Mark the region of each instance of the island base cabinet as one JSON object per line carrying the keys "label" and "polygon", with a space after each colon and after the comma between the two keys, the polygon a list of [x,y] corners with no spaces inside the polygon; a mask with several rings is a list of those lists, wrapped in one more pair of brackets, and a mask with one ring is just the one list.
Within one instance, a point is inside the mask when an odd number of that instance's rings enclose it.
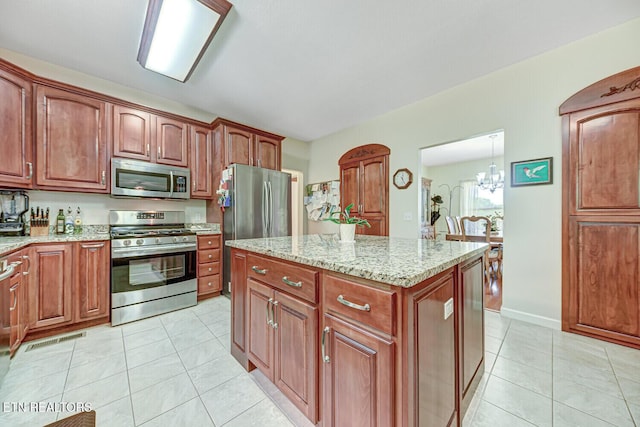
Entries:
{"label": "island base cabinet", "polygon": [[247,279],[248,297],[248,359],[275,384],[292,403],[310,420],[315,423],[318,415],[317,378],[318,374],[317,351],[317,329],[318,309],[307,303],[275,290],[252,279]]}
{"label": "island base cabinet", "polygon": [[[438,280],[426,289],[413,296],[414,330],[415,342],[414,357],[416,361],[415,366],[415,412],[416,420],[412,425],[423,427],[457,426],[456,389],[455,329],[455,318],[453,307],[455,284],[453,271]],[[449,303],[452,310],[445,309]]]}
{"label": "island base cabinet", "polygon": [[323,382],[324,392],[322,418],[324,427],[361,426],[395,426],[394,403],[395,399],[394,380],[394,343],[383,339],[352,324],[343,321],[329,314],[325,314],[321,340],[321,352],[323,363]]}
{"label": "island base cabinet", "polygon": [[458,334],[459,346],[458,354],[459,360],[459,392],[460,405],[459,414],[463,418],[476,390],[479,382],[484,372],[484,285],[483,278],[484,266],[482,257],[460,266],[459,270],[457,307],[459,330]]}

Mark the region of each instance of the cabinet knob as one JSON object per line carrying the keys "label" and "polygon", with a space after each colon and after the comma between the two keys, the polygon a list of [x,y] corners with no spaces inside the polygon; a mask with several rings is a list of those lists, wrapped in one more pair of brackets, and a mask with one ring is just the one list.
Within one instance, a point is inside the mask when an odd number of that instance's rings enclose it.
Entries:
{"label": "cabinet knob", "polygon": [[209,259],[212,259],[213,257],[212,253],[211,255],[210,253],[208,256]]}
{"label": "cabinet knob", "polygon": [[212,245],[212,241],[209,240],[208,243],[208,245]]}
{"label": "cabinet knob", "polygon": [[211,272],[212,270],[211,266],[210,268],[209,266],[208,271]]}

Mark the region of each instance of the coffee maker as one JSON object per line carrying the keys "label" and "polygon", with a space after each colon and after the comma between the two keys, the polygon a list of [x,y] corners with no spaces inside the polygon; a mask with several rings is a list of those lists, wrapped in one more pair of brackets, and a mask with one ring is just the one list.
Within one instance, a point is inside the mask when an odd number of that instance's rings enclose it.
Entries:
{"label": "coffee maker", "polygon": [[25,236],[25,219],[24,215],[29,209],[29,197],[26,191],[18,190],[0,190],[0,204],[2,211],[0,214],[0,237],[5,236]]}

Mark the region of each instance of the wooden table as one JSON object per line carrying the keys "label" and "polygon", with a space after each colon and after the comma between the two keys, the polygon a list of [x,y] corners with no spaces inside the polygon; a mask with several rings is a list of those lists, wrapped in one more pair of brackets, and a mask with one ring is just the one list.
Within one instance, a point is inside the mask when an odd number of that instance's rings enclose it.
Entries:
{"label": "wooden table", "polygon": [[[491,246],[501,244],[503,243],[503,238],[502,233],[494,234],[492,233],[490,237],[490,242]],[[486,235],[467,235],[467,241],[478,242],[486,242]],[[446,234],[446,240],[455,241],[463,241],[464,239],[462,234]]]}

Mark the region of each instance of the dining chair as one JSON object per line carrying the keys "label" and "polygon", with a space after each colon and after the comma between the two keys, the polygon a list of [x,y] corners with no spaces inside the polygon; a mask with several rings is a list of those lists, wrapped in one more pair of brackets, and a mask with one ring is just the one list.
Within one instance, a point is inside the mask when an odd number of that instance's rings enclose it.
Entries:
{"label": "dining chair", "polygon": [[451,234],[459,234],[459,231],[457,225],[456,227],[456,222],[454,218],[450,216],[446,216],[446,222],[448,229],[448,233]]}
{"label": "dining chair", "polygon": [[485,281],[488,290],[492,274],[501,275],[502,263],[502,244],[495,248],[491,248],[491,221],[488,217],[480,216],[465,216],[460,219],[462,238],[463,241],[479,241],[478,237],[490,244],[489,248],[486,250],[484,259],[485,275]]}

